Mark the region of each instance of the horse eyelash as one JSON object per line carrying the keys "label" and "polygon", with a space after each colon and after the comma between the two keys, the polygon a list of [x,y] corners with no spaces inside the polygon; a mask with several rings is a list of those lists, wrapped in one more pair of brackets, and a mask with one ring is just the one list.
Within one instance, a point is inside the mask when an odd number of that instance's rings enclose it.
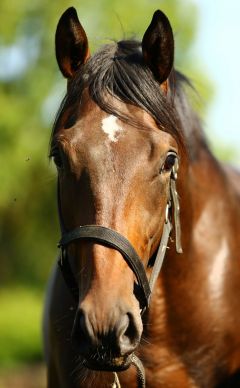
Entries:
{"label": "horse eyelash", "polygon": [[59,150],[57,145],[55,144],[51,147],[49,155],[49,158],[54,158],[52,157],[56,156],[56,154],[59,154]]}

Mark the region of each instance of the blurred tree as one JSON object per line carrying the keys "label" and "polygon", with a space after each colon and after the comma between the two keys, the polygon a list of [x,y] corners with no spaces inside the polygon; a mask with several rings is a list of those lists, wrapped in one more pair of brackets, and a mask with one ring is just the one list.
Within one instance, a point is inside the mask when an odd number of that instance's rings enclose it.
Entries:
{"label": "blurred tree", "polygon": [[197,73],[192,71],[193,58],[191,46],[197,24],[197,11],[191,0],[122,0],[76,1],[60,0],[51,2],[46,0],[21,0],[1,0],[0,9],[2,20],[0,27],[0,101],[1,111],[0,134],[0,180],[1,184],[0,199],[0,240],[1,270],[0,274],[1,284],[12,280],[41,285],[45,280],[50,267],[57,253],[56,242],[60,236],[57,222],[55,192],[55,173],[47,158],[50,129],[58,105],[64,94],[65,84],[57,68],[54,53],[54,36],[57,22],[64,9],[73,5],[78,11],[80,19],[89,37],[91,49],[94,50],[109,39],[118,39],[135,36],[141,38],[151,19],[154,10],[161,8],[168,16],[175,32],[176,48],[176,66],[185,72],[199,78]]}

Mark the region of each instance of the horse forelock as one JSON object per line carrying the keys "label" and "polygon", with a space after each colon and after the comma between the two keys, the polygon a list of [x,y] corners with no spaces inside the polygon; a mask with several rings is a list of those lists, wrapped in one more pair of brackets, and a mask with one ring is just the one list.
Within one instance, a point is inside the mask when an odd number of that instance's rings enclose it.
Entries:
{"label": "horse forelock", "polygon": [[191,86],[189,80],[179,72],[173,70],[169,80],[169,93],[166,95],[162,92],[158,82],[154,77],[150,69],[144,64],[140,42],[133,40],[114,42],[104,46],[92,56],[84,66],[83,65],[76,75],[69,83],[67,93],[63,101],[57,114],[52,133],[51,142],[58,126],[59,120],[66,109],[75,106],[81,102],[81,97],[84,89],[88,87],[89,95],[98,106],[107,113],[112,114],[136,127],[141,128],[143,124],[119,110],[110,102],[109,95],[114,97],[127,104],[134,105],[143,109],[151,115],[160,129],[169,133],[175,138],[177,142],[187,150],[190,158],[196,158],[200,144],[205,146],[206,144],[198,117],[192,109],[183,90],[184,85]]}

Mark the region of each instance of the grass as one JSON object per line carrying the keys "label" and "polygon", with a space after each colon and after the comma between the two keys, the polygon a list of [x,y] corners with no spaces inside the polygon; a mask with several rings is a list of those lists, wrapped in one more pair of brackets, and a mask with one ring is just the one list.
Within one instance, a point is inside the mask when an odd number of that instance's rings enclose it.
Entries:
{"label": "grass", "polygon": [[18,365],[37,361],[42,359],[41,330],[41,320],[43,301],[43,297],[42,293],[28,288],[18,287],[12,288],[0,289],[0,360],[1,369],[12,368]]}

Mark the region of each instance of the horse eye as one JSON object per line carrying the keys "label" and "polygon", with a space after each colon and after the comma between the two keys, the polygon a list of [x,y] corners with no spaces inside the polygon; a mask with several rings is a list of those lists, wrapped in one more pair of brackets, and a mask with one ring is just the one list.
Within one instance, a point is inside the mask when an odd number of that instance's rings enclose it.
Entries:
{"label": "horse eye", "polygon": [[62,160],[59,152],[58,151],[54,151],[51,155],[52,158],[57,168],[61,168],[62,166]]}
{"label": "horse eye", "polygon": [[177,157],[176,153],[172,152],[169,152],[167,155],[167,156],[163,165],[162,164],[161,172],[167,172],[171,171],[171,170],[173,167],[175,163]]}

